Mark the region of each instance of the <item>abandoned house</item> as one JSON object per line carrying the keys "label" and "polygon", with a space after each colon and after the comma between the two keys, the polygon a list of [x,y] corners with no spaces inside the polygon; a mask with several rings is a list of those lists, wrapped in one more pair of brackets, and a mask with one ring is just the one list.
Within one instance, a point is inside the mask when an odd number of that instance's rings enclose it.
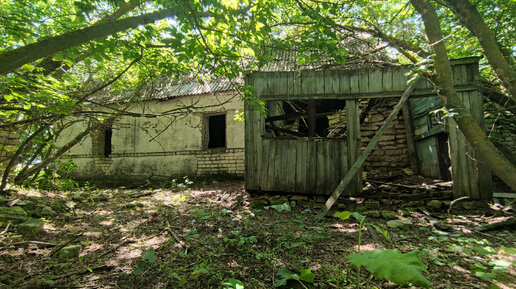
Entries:
{"label": "abandoned house", "polygon": [[[235,116],[243,106],[239,92],[234,89],[230,81],[218,81],[202,84],[186,78],[174,82],[169,79],[158,81],[152,84],[152,89],[146,89],[141,97],[142,101],[129,103],[128,114],[112,122],[106,123],[72,148],[68,155],[77,166],[73,173],[75,178],[82,181],[90,181],[117,184],[131,184],[140,183],[146,180],[165,181],[186,176],[193,177],[213,176],[218,175],[244,177],[244,122],[235,120]],[[69,135],[64,134],[63,142],[74,137],[73,132],[80,131],[85,123],[79,123],[68,129]],[[146,114],[151,117],[141,117]],[[152,116],[160,113],[159,117]]]}
{"label": "abandoned house", "polygon": [[[154,86],[150,93],[141,97],[142,101],[131,103],[129,111],[138,114],[160,113],[164,116],[153,118],[125,116],[115,122],[107,123],[70,150],[69,156],[77,165],[73,175],[80,180],[97,181],[109,180],[116,183],[164,180],[186,176],[192,177],[227,176],[245,177],[247,190],[252,191],[330,195],[391,112],[407,85],[407,74],[410,68],[405,66],[369,66],[362,67],[335,67],[307,70],[296,68],[275,66],[256,71],[245,78],[246,83],[254,87],[254,97],[265,101],[268,114],[264,116],[263,109],[249,103],[245,104],[245,123],[234,119],[236,113],[244,108],[241,96],[227,80],[201,84],[195,81],[163,82]],[[480,199],[491,199],[491,174],[482,162],[476,160],[475,154],[452,120],[443,118],[439,111],[442,105],[429,82],[419,81],[402,111],[396,116],[362,167],[362,171],[392,171],[410,168],[416,173],[431,178],[454,181],[454,195]],[[454,81],[458,92],[479,122],[484,125],[481,94],[476,84],[479,80],[478,58],[465,58],[453,61]],[[359,193],[362,187],[362,174],[358,173],[344,192],[350,196]],[[181,107],[190,107],[180,113],[166,114]]]}
{"label": "abandoned house", "polygon": [[[330,195],[357,160],[363,150],[381,126],[407,87],[409,67],[400,66],[396,67],[374,67],[354,69],[331,69],[304,71],[255,72],[245,80],[254,87],[254,96],[265,101],[269,112],[266,118],[254,105],[246,104],[245,111],[246,132],[246,189],[253,191],[294,192],[302,194]],[[475,153],[451,118],[444,119],[438,111],[442,105],[432,86],[424,80],[419,80],[410,95],[409,103],[403,108],[403,113],[397,116],[364,163],[363,170],[392,170],[409,167],[423,176],[439,179],[454,179],[454,196],[468,196],[474,199],[490,199],[492,195],[491,174],[487,167],[475,157]],[[479,90],[478,58],[466,58],[452,61],[455,88],[480,125],[484,127],[482,96]],[[362,187],[362,175],[359,171],[345,189],[347,195],[357,195]]]}

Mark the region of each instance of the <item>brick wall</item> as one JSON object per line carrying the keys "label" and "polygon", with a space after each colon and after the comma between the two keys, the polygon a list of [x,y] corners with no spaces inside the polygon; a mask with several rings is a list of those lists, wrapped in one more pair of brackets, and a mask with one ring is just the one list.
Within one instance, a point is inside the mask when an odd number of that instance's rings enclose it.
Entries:
{"label": "brick wall", "polygon": [[[395,169],[401,169],[409,166],[408,149],[406,139],[406,132],[401,112],[391,123],[389,127],[385,132],[375,148],[365,162],[364,167],[364,171],[389,171]],[[399,100],[397,99],[384,99],[379,101],[371,110],[361,126],[361,147],[363,151],[367,145],[371,140],[382,125]],[[366,105],[365,101],[360,105],[362,110]]]}
{"label": "brick wall", "polygon": [[95,166],[99,168],[104,174],[108,175],[112,173],[111,166],[111,165],[113,162],[114,161],[110,158],[104,158],[96,156],[95,155],[94,160]]}
{"label": "brick wall", "polygon": [[13,132],[7,129],[3,130],[0,130],[0,169],[4,170],[3,169],[6,163],[13,154],[14,152],[15,147],[18,143],[18,136]]}
{"label": "brick wall", "polygon": [[197,172],[198,176],[217,175],[225,175],[244,176],[245,165],[244,148],[234,148],[232,149],[216,149],[196,152],[197,162]]}

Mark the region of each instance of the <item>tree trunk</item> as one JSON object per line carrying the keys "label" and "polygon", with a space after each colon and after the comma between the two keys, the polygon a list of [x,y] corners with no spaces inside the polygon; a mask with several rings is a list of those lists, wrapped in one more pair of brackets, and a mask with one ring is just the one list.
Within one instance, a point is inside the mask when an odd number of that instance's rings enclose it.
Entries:
{"label": "tree trunk", "polygon": [[17,160],[23,152],[28,144],[37,136],[49,127],[50,126],[45,124],[38,129],[31,135],[25,139],[22,143],[20,143],[18,148],[14,154],[5,168],[4,171],[0,185],[0,192],[3,192],[5,188],[7,185],[7,181],[10,173],[17,163]]}
{"label": "tree trunk", "polygon": [[[125,3],[118,9],[111,14],[107,15],[100,20],[97,24],[108,21],[114,21],[123,16],[123,15],[137,7],[139,4],[132,1]],[[40,62],[43,69],[42,72],[43,75],[47,75],[55,71],[65,63],[62,61],[57,61],[53,60],[53,55],[49,55],[44,59]],[[72,67],[65,65],[62,70],[59,70],[58,75],[54,75],[55,78],[61,78],[65,71]],[[79,62],[86,58],[90,54],[87,52],[83,52],[76,60],[75,58],[75,63]]]}
{"label": "tree trunk", "polygon": [[461,23],[477,37],[487,59],[494,71],[500,79],[504,87],[508,90],[512,97],[513,102],[516,101],[516,70],[512,68],[502,52],[500,45],[497,42],[494,34],[485,23],[473,4],[472,4],[467,0],[448,0],[445,1]]}
{"label": "tree trunk", "polygon": [[148,24],[167,17],[175,16],[176,7],[170,8],[142,15],[122,19],[114,21],[109,21],[93,25],[89,27],[70,32],[57,36],[45,39],[4,53],[0,55],[0,75],[8,73],[23,65],[66,49],[78,45],[85,43],[89,41],[142,25]]}
{"label": "tree trunk", "polygon": [[61,156],[65,153],[76,144],[80,142],[84,137],[88,135],[90,131],[96,129],[102,125],[100,123],[92,126],[89,126],[79,134],[72,140],[62,147],[57,150],[57,151],[47,158],[41,161],[40,163],[36,164],[23,172],[19,174],[15,177],[14,181],[16,185],[21,185],[23,181],[32,175],[40,172],[44,168]]}
{"label": "tree trunk", "polygon": [[412,4],[421,15],[423,19],[426,33],[430,47],[434,54],[434,65],[436,74],[434,79],[438,93],[443,103],[448,111],[453,114],[453,118],[469,143],[478,154],[481,160],[485,162],[493,172],[509,186],[516,191],[516,169],[499,151],[487,138],[485,133],[457,95],[452,82],[452,70],[443,38],[437,13],[431,3],[427,0],[410,0]]}

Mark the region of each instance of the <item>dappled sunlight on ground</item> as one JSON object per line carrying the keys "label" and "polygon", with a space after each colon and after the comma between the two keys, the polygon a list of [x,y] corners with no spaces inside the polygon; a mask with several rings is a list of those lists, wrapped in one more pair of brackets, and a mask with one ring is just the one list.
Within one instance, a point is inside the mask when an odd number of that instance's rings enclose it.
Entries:
{"label": "dappled sunlight on ground", "polygon": [[335,230],[342,233],[351,234],[359,233],[358,232],[358,225],[356,224],[349,224],[345,225],[341,224],[333,224],[332,223],[331,228],[337,229]]}
{"label": "dappled sunlight on ground", "polygon": [[[372,243],[368,243],[366,244],[362,244],[360,247],[360,252],[369,251],[371,251],[375,249],[378,249],[378,244]],[[358,245],[354,245],[356,246],[353,246],[353,249],[358,252]]]}
{"label": "dappled sunlight on ground", "polygon": [[86,246],[85,247],[81,253],[80,256],[84,256],[83,257],[96,251],[102,250],[104,247],[104,245],[90,241],[88,245]]}
{"label": "dappled sunlight on ground", "polygon": [[[205,186],[196,186],[182,191],[157,189],[151,190],[101,190],[85,192],[82,200],[74,193],[22,192],[20,198],[35,196],[42,200],[53,194],[56,199],[48,200],[49,204],[59,199],[65,204],[74,196],[75,208],[62,207],[57,216],[47,219],[43,234],[31,239],[16,237],[16,229],[11,229],[0,238],[0,271],[6,271],[0,282],[10,282],[7,288],[26,287],[34,283],[51,280],[52,286],[39,288],[65,287],[70,288],[218,288],[230,278],[241,280],[247,288],[272,288],[279,269],[284,266],[296,274],[303,268],[315,273],[315,286],[307,288],[354,288],[356,268],[349,263],[347,256],[357,252],[359,223],[353,218],[345,220],[329,217],[320,222],[312,220],[318,209],[311,200],[305,205],[293,206],[290,211],[279,211],[253,205],[256,198],[243,191],[243,182],[228,182]],[[381,246],[367,228],[363,228],[360,248],[362,252],[377,249],[384,245],[389,248],[396,248],[405,253],[415,249],[424,252],[423,259],[429,272],[423,274],[438,288],[472,288],[472,283],[479,288],[487,288],[490,283],[473,276],[470,269],[476,262],[491,269],[490,261],[513,262],[516,256],[512,250],[514,235],[504,232],[482,234],[474,232],[473,227],[486,222],[484,215],[454,215],[447,225],[454,229],[448,232],[434,230],[434,225],[447,218],[445,212],[434,211],[430,213],[414,209],[396,217],[414,222],[412,228],[407,230],[390,229],[383,218],[366,217],[366,221],[388,230],[389,241],[379,234]],[[81,245],[81,252],[78,258],[62,260],[57,257],[60,246]],[[359,210],[364,202],[363,198],[349,198],[342,201],[341,210]],[[514,281],[514,265],[508,269],[508,280],[495,283],[501,288]],[[372,278],[370,286],[395,288],[394,284]],[[476,253],[473,247],[492,248],[493,253],[486,256]],[[389,205],[394,213],[403,207]],[[489,222],[500,220],[502,216],[488,219]],[[363,280],[367,280],[368,274],[362,269]],[[48,243],[29,243],[35,240]],[[389,199],[388,204],[396,203]]]}
{"label": "dappled sunlight on ground", "polygon": [[117,260],[127,260],[136,259],[141,257],[142,250],[140,248],[132,247],[123,247],[118,250],[116,257]]}

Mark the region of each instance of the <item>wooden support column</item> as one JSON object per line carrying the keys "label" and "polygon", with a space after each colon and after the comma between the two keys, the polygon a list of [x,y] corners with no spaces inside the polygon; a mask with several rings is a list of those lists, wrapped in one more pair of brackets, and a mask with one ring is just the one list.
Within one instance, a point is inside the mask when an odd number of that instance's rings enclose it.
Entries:
{"label": "wooden support column", "polygon": [[408,154],[410,169],[413,170],[416,175],[418,175],[420,171],[419,170],[419,163],[417,155],[415,142],[414,139],[414,129],[411,116],[409,105],[405,103],[402,108],[402,112],[406,133],[406,138],[408,150]]}
{"label": "wooden support column", "polygon": [[361,155],[353,165],[326,202],[324,206],[315,218],[317,220],[321,220],[328,212],[357,172],[359,171],[366,159],[372,151],[389,126],[392,121],[398,114],[402,107],[406,102],[408,98],[412,92],[416,84],[419,80],[419,79],[410,84],[403,93],[398,103],[390,114],[385,121],[381,128],[377,132],[365,149]]}
{"label": "wooden support column", "polygon": [[317,116],[316,115],[316,101],[314,100],[308,100],[308,106],[307,110],[308,116],[308,129],[307,127],[308,133],[308,137],[315,137],[316,127]]}

